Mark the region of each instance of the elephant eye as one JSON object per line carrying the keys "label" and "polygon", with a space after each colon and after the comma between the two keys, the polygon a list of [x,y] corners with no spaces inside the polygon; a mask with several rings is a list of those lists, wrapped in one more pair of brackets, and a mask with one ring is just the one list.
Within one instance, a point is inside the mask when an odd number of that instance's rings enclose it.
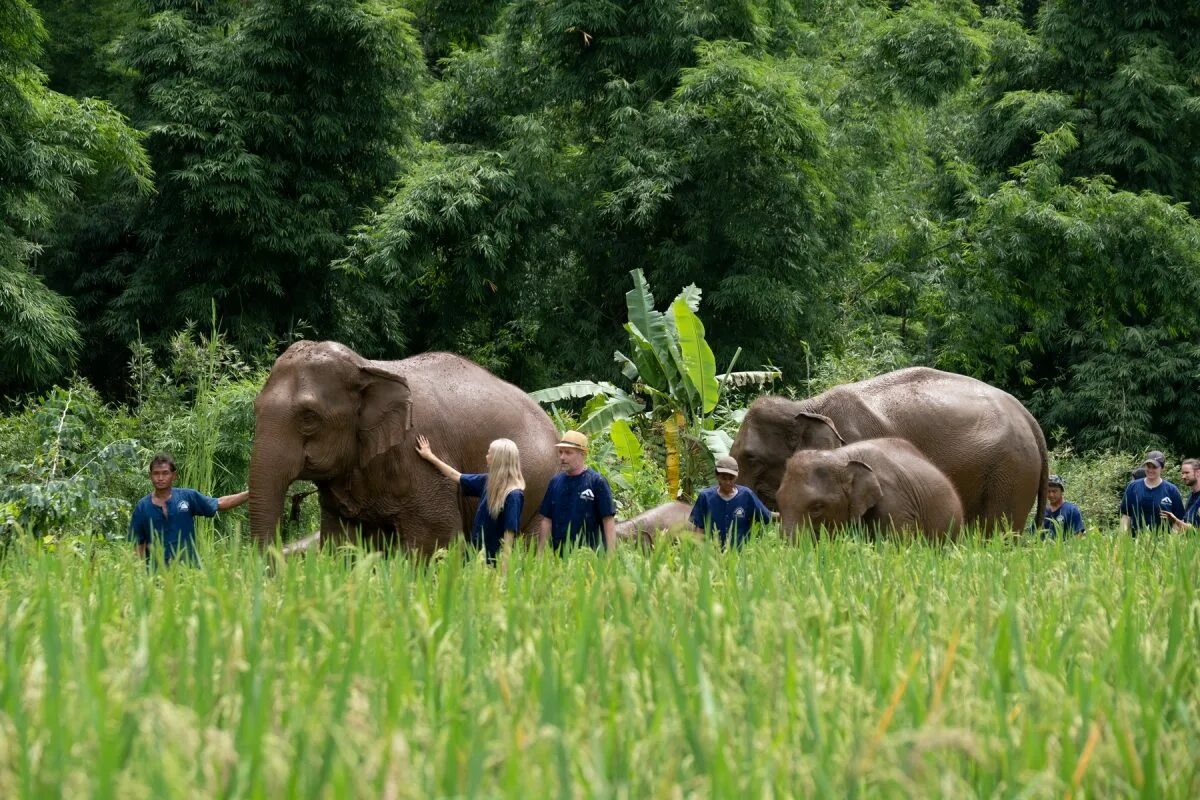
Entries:
{"label": "elephant eye", "polygon": [[322,425],[322,418],[316,411],[310,409],[303,411],[300,422],[302,429],[307,433],[315,432]]}

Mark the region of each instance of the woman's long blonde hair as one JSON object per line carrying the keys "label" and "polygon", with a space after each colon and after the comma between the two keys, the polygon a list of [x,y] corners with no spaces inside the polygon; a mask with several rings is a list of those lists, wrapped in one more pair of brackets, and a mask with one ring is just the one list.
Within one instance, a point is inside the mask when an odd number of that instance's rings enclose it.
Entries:
{"label": "woman's long blonde hair", "polygon": [[502,438],[493,441],[488,448],[493,456],[488,473],[486,500],[490,516],[496,520],[503,510],[506,497],[512,490],[525,490],[525,481],[521,470],[519,451],[515,443],[511,439]]}

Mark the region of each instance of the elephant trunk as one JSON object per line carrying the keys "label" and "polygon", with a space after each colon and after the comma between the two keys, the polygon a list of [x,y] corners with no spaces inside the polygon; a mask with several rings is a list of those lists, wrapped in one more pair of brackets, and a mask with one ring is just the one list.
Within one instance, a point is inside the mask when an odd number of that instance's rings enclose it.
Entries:
{"label": "elephant trunk", "polygon": [[268,434],[260,430],[256,435],[251,457],[249,475],[250,503],[249,514],[251,534],[260,546],[265,546],[275,539],[282,516],[286,491],[292,482],[298,477],[303,463],[293,454],[302,451],[299,446],[289,446],[286,440]]}

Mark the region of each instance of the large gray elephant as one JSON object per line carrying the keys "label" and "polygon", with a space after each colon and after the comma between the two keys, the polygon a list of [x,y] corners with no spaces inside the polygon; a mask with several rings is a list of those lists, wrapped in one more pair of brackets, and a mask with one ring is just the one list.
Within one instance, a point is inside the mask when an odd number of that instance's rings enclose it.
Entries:
{"label": "large gray elephant", "polygon": [[470,525],[477,500],[464,498],[458,487],[421,460],[414,449],[417,433],[426,435],[437,454],[463,472],[485,472],[488,443],[497,438],[511,438],[519,448],[526,483],[523,526],[529,527],[551,477],[557,472],[556,429],[544,411],[520,389],[467,360],[448,353],[427,353],[399,361],[368,361],[340,343],[302,341],[292,345],[279,357],[255,403],[256,431],[249,474],[251,534],[262,544],[274,538],[289,484],[298,479],[314,481],[319,491],[322,542],[337,543],[359,529],[366,544],[377,546],[398,543],[427,553],[446,544]]}
{"label": "large gray elephant", "polygon": [[778,509],[776,495],[788,458],[798,450],[832,450],[846,443],[895,436],[909,441],[953,483],[963,505],[967,523],[993,530],[1000,526],[1020,531],[1031,508],[1036,502],[1039,520],[1045,505],[1045,488],[1049,463],[1044,435],[1034,417],[1011,395],[973,378],[916,366],[836,388],[801,402],[779,397],[760,397],[749,409],[731,450],[741,469],[741,482],[755,490],[768,506]]}
{"label": "large gray elephant", "polygon": [[777,493],[784,534],[792,536],[802,527],[833,529],[857,523],[876,534],[888,531],[919,533],[931,539],[954,538],[963,523],[963,509],[956,490],[944,474],[906,439],[884,438],[851,443],[833,450],[798,450],[788,459],[784,475]]}

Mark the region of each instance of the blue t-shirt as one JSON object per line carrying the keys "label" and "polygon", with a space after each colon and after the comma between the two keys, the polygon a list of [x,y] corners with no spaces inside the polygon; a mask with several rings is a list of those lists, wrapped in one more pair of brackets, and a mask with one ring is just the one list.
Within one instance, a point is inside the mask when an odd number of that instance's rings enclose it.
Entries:
{"label": "blue t-shirt", "polygon": [[736,485],[736,493],[729,501],[721,497],[717,486],[710,487],[701,491],[692,509],[690,520],[696,527],[716,533],[722,546],[726,545],[732,528],[733,545],[740,547],[749,535],[752,523],[756,520],[765,524],[771,520],[771,512],[751,489],[742,485]]}
{"label": "blue t-shirt", "polygon": [[[165,505],[166,511],[153,503],[151,494],[146,495],[135,506],[131,517],[130,530],[133,541],[138,544],[162,543],[164,564],[170,564],[177,556],[191,563],[198,563],[195,547],[194,516],[214,517],[218,511],[218,500],[192,489],[173,487],[172,492]],[[147,561],[150,557],[151,550],[147,550]]]}
{"label": "blue t-shirt", "polygon": [[570,537],[576,544],[597,548],[603,546],[602,522],[605,517],[615,516],[615,507],[608,481],[593,469],[587,468],[576,477],[561,472],[551,479],[538,512],[552,521],[551,542],[556,549],[560,549]]}
{"label": "blue t-shirt", "polygon": [[475,515],[468,538],[473,545],[484,548],[489,562],[494,562],[501,548],[504,534],[508,531],[519,532],[523,508],[524,492],[515,488],[506,495],[503,508],[498,517],[492,517],[486,501],[488,474],[462,474],[460,476],[459,482],[464,494],[469,497],[477,497],[481,499]]}
{"label": "blue t-shirt", "polygon": [[1188,498],[1184,515],[1179,515],[1183,521],[1194,526],[1200,526],[1200,491],[1193,491]]}
{"label": "blue t-shirt", "polygon": [[1165,525],[1159,515],[1160,510],[1169,511],[1181,518],[1185,512],[1185,507],[1179,491],[1171,482],[1164,480],[1157,486],[1151,489],[1146,486],[1144,478],[1129,482],[1124,492],[1120,506],[1120,513],[1131,518],[1131,532],[1135,537],[1138,531],[1144,529],[1155,529]]}
{"label": "blue t-shirt", "polygon": [[1085,529],[1081,512],[1077,505],[1065,500],[1056,512],[1047,505],[1045,509],[1043,520],[1043,529],[1045,533],[1061,537],[1063,535],[1068,533],[1081,534]]}

